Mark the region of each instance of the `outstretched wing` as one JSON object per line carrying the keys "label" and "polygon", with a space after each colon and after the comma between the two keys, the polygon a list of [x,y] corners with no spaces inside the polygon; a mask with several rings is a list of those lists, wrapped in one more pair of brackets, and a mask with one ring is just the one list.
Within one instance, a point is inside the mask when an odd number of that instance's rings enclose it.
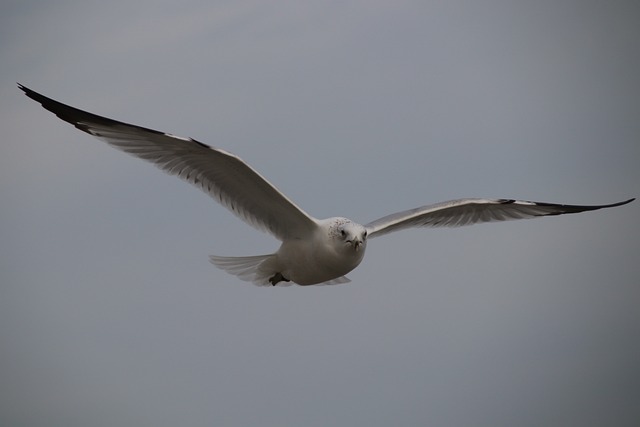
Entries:
{"label": "outstretched wing", "polygon": [[392,214],[369,223],[365,225],[369,237],[378,236],[402,229],[414,227],[454,227],[486,222],[511,220],[583,212],[623,205],[629,203],[635,199],[612,204],[587,206],[555,204],[507,199],[459,199],[421,207]]}
{"label": "outstretched wing", "polygon": [[26,95],[36,101],[63,120],[121,150],[152,163],[170,174],[176,175],[206,192],[228,209],[246,222],[260,230],[269,232],[279,239],[302,238],[314,230],[317,225],[316,220],[298,207],[264,178],[238,157],[225,151],[205,145],[193,139],[180,137],[150,129],[113,120],[74,108],[44,96],[26,87],[19,85]]}

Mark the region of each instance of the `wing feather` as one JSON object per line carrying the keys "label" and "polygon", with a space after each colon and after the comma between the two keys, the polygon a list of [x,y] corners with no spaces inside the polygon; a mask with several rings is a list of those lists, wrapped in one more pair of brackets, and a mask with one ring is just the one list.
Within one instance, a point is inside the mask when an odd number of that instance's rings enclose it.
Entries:
{"label": "wing feather", "polygon": [[509,199],[459,199],[421,207],[392,214],[371,222],[365,225],[369,238],[408,228],[417,227],[455,227],[487,222],[512,220],[582,212],[618,206],[629,203],[636,199],[631,199],[621,202],[605,205],[570,205],[525,201]]}
{"label": "wing feather", "polygon": [[296,238],[302,238],[312,232],[317,226],[317,221],[297,206],[258,173],[238,157],[223,150],[211,147],[193,139],[180,137],[150,129],[113,120],[74,108],[44,96],[26,87],[19,85],[26,95],[36,101],[63,120],[123,151],[152,163],[169,174],[175,175],[203,190],[243,220],[260,230],[269,232],[281,240]]}

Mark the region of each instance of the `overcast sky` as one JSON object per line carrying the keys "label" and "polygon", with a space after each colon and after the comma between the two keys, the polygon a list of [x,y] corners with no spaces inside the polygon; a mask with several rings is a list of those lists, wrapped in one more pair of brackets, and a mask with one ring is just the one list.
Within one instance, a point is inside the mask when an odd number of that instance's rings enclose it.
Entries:
{"label": "overcast sky", "polygon": [[466,426],[637,426],[640,418],[640,203],[591,213],[461,228],[405,231],[370,241],[365,259],[345,286],[257,288],[217,269],[208,262],[208,255],[253,255],[275,251],[279,242],[243,223],[198,190],[71,127],[26,97],[16,88],[17,81],[58,100],[109,117],[197,139],[239,155],[315,217],[346,216],[363,223],[399,210],[460,197],[502,197],[575,204],[611,203],[640,195],[640,6],[634,1],[179,1],[18,1],[0,5],[0,352],[0,424],[10,426]]}

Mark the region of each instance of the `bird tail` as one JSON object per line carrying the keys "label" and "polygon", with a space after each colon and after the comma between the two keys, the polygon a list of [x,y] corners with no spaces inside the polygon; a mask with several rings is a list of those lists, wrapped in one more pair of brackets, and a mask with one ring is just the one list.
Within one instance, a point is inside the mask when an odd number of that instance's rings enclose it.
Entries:
{"label": "bird tail", "polygon": [[[277,273],[278,269],[276,263],[276,254],[240,257],[226,257],[211,255],[210,262],[219,268],[231,274],[236,276],[242,280],[247,281],[259,286],[271,286],[269,279]],[[277,284],[280,286],[286,286],[292,283],[282,281]]]}

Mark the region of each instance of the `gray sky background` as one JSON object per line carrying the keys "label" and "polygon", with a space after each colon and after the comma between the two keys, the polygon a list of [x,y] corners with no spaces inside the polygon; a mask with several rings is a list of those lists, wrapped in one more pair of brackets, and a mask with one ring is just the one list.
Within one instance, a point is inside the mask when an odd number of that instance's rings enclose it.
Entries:
{"label": "gray sky background", "polygon": [[391,426],[637,426],[640,419],[640,203],[593,213],[454,229],[414,230],[371,240],[366,258],[346,286],[262,289],[240,281],[209,264],[207,255],[251,255],[275,251],[278,242],[246,225],[196,189],[69,126],[20,93],[16,81],[71,105],[113,118],[201,140],[240,155],[308,212],[319,218],[342,215],[363,223],[395,211],[459,197],[505,197],[562,203],[599,204],[640,196],[640,8],[636,1],[180,1],[17,1],[0,5],[0,201],[0,425],[59,426]]}

